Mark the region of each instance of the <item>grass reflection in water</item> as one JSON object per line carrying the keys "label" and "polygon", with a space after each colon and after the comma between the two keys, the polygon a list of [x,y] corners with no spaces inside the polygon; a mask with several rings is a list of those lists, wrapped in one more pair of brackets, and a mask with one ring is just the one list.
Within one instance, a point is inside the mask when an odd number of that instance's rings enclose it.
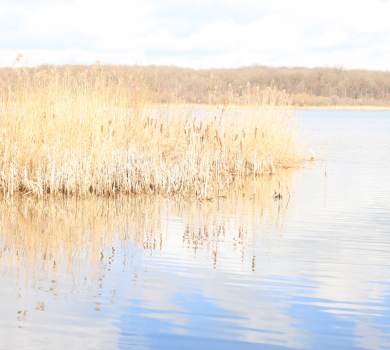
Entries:
{"label": "grass reflection in water", "polygon": [[[97,292],[110,274],[117,273],[120,265],[122,272],[142,262],[142,254],[147,250],[152,252],[171,249],[174,244],[178,250],[193,251],[196,255],[199,250],[213,259],[213,266],[217,266],[218,248],[222,241],[227,251],[243,251],[253,245],[256,227],[269,228],[273,231],[276,225],[281,233],[289,200],[286,184],[290,183],[292,171],[286,170],[274,176],[268,176],[237,183],[227,198],[211,201],[196,202],[178,201],[159,196],[137,196],[91,197],[87,199],[72,197],[53,198],[49,196],[43,199],[27,199],[17,196],[0,202],[1,227],[0,238],[0,264],[3,283],[14,287],[39,289],[41,282],[50,281],[70,283],[72,290],[81,286],[88,287],[93,294]],[[279,200],[270,195],[280,184],[283,195]],[[52,292],[57,295],[57,288],[52,288]],[[255,256],[251,267],[255,269]],[[183,232],[176,235],[175,230]],[[115,263],[115,273],[112,267]]]}

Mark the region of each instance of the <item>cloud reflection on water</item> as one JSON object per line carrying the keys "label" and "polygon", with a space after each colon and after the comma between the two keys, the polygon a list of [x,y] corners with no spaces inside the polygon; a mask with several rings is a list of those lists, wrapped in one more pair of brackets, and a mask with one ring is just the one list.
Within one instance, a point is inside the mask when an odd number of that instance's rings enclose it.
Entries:
{"label": "cloud reflection on water", "polygon": [[[225,346],[250,348],[260,343],[299,348],[347,348],[360,347],[375,349],[386,347],[389,342],[390,271],[388,261],[390,246],[388,209],[390,189],[386,176],[389,148],[387,137],[390,123],[381,118],[378,122],[381,131],[366,134],[365,145],[371,145],[371,151],[353,145],[369,127],[366,117],[359,118],[351,114],[355,121],[347,139],[342,139],[342,132],[352,121],[328,117],[330,129],[334,127],[332,147],[329,151],[329,176],[324,178],[322,164],[316,165],[310,170],[286,174],[281,182],[288,182],[292,196],[288,202],[285,192],[282,204],[269,196],[279,179],[273,177],[272,182],[258,180],[255,201],[252,183],[244,184],[245,198],[238,187],[229,198],[214,202],[195,203],[174,201],[162,198],[134,197],[111,199],[20,201],[1,202],[0,259],[2,278],[1,291],[0,338],[9,340],[7,344],[36,344],[44,338],[58,347],[81,347],[82,338],[96,338],[85,346],[115,348],[131,345],[147,348],[161,346],[195,344],[205,349]],[[327,124],[322,111],[318,113],[317,127],[322,128]]]}

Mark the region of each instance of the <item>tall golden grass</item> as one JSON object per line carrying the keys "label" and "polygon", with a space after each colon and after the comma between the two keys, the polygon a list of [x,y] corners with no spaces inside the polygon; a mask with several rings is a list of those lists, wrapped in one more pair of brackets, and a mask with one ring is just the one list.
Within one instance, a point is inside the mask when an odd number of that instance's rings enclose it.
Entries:
{"label": "tall golden grass", "polygon": [[135,75],[125,81],[113,68],[103,72],[98,62],[86,71],[74,73],[71,66],[59,72],[55,66],[44,70],[36,69],[32,75],[26,68],[11,68],[0,83],[0,192],[7,197],[17,192],[42,196],[46,194],[107,195],[122,193],[145,193],[186,196],[196,199],[209,199],[226,195],[233,179],[242,179],[247,176],[273,173],[280,168],[298,167],[307,157],[304,148],[297,140],[296,119],[290,109],[284,110],[272,109],[277,104],[288,103],[288,98],[282,93],[271,89],[255,92],[262,95],[257,106],[249,109],[213,108],[201,110],[183,105],[178,101],[163,108],[156,107],[157,98],[151,94],[147,85],[140,75]]}

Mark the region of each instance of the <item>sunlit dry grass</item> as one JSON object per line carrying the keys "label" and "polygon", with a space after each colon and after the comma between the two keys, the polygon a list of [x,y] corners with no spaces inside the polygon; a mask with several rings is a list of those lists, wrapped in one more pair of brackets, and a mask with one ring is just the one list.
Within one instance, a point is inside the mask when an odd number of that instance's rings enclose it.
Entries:
{"label": "sunlit dry grass", "polygon": [[165,108],[154,108],[156,99],[150,92],[147,85],[140,76],[133,76],[130,81],[124,81],[113,69],[103,74],[98,63],[85,72],[73,73],[71,67],[59,73],[55,67],[29,74],[22,68],[10,71],[9,78],[1,81],[0,134],[0,192],[7,197],[17,192],[42,196],[47,194],[106,195],[121,193],[142,193],[186,196],[195,199],[210,199],[226,195],[233,180],[242,179],[249,175],[272,174],[280,168],[298,167],[307,157],[301,144],[297,142],[295,119],[290,110],[273,110],[273,106],[285,98],[282,93],[269,89],[258,93],[263,95],[257,108],[240,110],[228,108],[200,110],[176,103]]}

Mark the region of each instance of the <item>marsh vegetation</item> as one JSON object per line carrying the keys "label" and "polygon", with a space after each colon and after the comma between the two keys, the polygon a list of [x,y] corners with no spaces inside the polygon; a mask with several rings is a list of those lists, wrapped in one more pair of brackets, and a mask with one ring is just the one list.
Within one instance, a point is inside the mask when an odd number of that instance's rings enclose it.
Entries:
{"label": "marsh vegetation", "polygon": [[295,168],[309,158],[298,137],[296,119],[290,109],[274,109],[275,106],[288,106],[290,101],[288,95],[275,89],[248,90],[248,95],[254,108],[238,110],[230,107],[201,109],[186,105],[173,91],[171,102],[162,108],[157,106],[158,98],[142,72],[133,71],[131,75],[121,75],[121,67],[102,68],[98,62],[82,71],[76,67],[19,68],[9,69],[0,82],[0,192],[7,197],[17,192],[42,196],[47,194],[106,195],[122,193],[139,193],[189,197],[193,199],[210,199],[226,196],[232,181],[253,175],[272,174],[279,168]]}

